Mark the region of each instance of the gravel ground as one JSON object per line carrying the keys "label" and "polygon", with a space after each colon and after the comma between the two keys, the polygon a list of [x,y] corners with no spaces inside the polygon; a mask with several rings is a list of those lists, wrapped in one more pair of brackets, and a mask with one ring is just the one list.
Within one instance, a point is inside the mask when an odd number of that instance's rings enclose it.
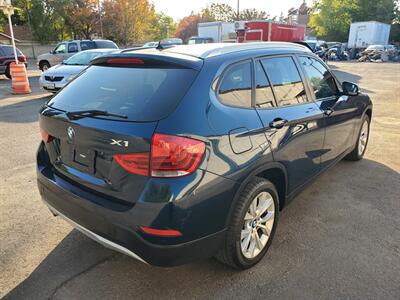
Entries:
{"label": "gravel ground", "polygon": [[234,298],[305,299],[399,299],[400,291],[400,100],[400,64],[346,63],[335,63],[331,66],[340,78],[356,82],[373,98],[374,106],[371,136],[365,159],[356,163],[342,162],[325,173],[294,200],[282,213],[274,241],[266,257],[253,269],[237,272],[210,259],[174,268],[163,269],[146,265],[102,247],[71,228],[67,223],[51,215],[40,200],[35,177],[35,153],[40,137],[37,120],[37,110],[49,97],[37,88],[38,72],[33,69],[29,71],[34,94],[26,96],[9,96],[9,82],[0,76],[0,295],[6,299],[74,299],[177,298],[181,299],[198,298],[230,299]]}

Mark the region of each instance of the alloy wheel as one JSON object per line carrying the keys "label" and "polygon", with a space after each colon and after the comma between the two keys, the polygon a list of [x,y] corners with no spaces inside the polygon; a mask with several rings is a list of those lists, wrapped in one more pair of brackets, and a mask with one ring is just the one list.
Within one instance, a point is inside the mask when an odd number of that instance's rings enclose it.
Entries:
{"label": "alloy wheel", "polygon": [[366,147],[368,139],[369,129],[369,125],[367,120],[365,120],[362,126],[359,138],[358,149],[358,154],[361,156],[363,153]]}
{"label": "alloy wheel", "polygon": [[243,226],[241,232],[241,249],[243,256],[249,259],[253,259],[263,250],[267,243],[271,234],[274,222],[275,214],[275,206],[273,198],[271,194],[265,191],[263,191],[256,196],[252,201],[245,215]]}

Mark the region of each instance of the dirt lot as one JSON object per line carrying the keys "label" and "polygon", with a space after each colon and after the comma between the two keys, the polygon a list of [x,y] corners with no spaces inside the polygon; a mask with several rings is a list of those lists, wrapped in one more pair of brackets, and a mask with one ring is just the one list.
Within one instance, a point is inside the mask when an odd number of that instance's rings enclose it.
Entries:
{"label": "dirt lot", "polygon": [[276,236],[268,255],[253,269],[240,272],[234,271],[211,259],[175,268],[164,269],[146,265],[106,249],[82,235],[60,219],[52,216],[41,202],[35,183],[35,151],[40,139],[36,113],[46,98],[37,89],[37,72],[31,72],[35,93],[26,97],[9,96],[8,81],[0,77],[0,296],[9,299],[35,299],[52,298],[56,299],[161,298],[199,298],[338,299],[399,299],[400,289],[400,64],[336,63],[331,65],[340,78],[357,82],[373,98],[374,106],[371,138],[365,159],[357,163],[341,162],[327,172],[301,194],[282,212]]}

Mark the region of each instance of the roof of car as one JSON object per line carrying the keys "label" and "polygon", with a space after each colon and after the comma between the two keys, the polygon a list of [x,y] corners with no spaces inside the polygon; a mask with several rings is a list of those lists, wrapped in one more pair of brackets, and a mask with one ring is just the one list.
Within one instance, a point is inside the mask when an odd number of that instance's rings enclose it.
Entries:
{"label": "roof of car", "polygon": [[240,54],[258,55],[258,53],[267,54],[294,53],[309,53],[312,51],[305,46],[293,43],[277,42],[254,42],[252,43],[217,43],[186,45],[180,45],[158,48],[141,47],[122,50],[117,53],[113,53],[93,60],[91,64],[95,65],[107,63],[107,59],[119,57],[133,57],[143,59],[156,60],[181,65],[195,69],[200,70],[204,60],[212,57],[216,57],[235,53]]}
{"label": "roof of car", "polygon": [[162,50],[164,52],[168,52],[182,54],[197,57],[203,59],[216,56],[232,53],[244,51],[255,50],[268,50],[297,51],[310,51],[305,46],[293,43],[281,42],[252,42],[250,43],[211,43],[205,44],[185,45],[181,45]]}
{"label": "roof of car", "polygon": [[300,44],[284,42],[253,42],[249,43],[212,43],[204,44],[182,45],[178,45],[162,49],[154,48],[135,48],[123,50],[120,53],[135,53],[152,54],[176,56],[176,55],[202,59],[233,53],[245,51],[258,50],[264,50],[292,52],[310,52],[309,48]]}

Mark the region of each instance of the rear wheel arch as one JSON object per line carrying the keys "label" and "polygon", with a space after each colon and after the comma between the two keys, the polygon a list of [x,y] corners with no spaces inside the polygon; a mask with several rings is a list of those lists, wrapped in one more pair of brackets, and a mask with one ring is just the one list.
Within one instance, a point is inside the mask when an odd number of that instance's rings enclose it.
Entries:
{"label": "rear wheel arch", "polygon": [[370,122],[372,119],[372,107],[369,107],[365,110],[364,114],[368,115]]}
{"label": "rear wheel arch", "polygon": [[277,162],[271,162],[265,164],[261,166],[252,171],[242,182],[237,190],[232,203],[226,223],[227,226],[230,221],[236,207],[238,199],[239,199],[242,192],[246,187],[249,182],[256,177],[264,178],[272,182],[277,190],[279,198],[279,210],[282,210],[285,204],[287,193],[287,186],[288,179],[286,169],[281,163]]}

